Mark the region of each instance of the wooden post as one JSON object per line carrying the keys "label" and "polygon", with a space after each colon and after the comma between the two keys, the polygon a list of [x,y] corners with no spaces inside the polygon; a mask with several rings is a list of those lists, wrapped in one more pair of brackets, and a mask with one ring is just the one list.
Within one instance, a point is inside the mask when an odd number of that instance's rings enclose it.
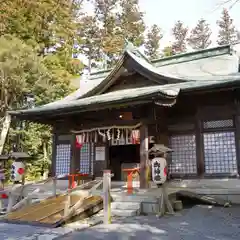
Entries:
{"label": "wooden post", "polygon": [[78,153],[77,149],[78,150],[76,146],[76,135],[74,134],[72,134],[71,143],[71,156],[70,160],[71,158],[70,165],[70,173],[73,174],[77,173],[77,170],[79,167],[77,163],[78,163]]}
{"label": "wooden post", "polygon": [[111,183],[111,171],[109,170],[104,170],[103,179],[103,202],[104,220],[104,224],[110,224],[111,222],[111,199],[110,195]]}
{"label": "wooden post", "polygon": [[141,189],[145,189],[148,188],[148,181],[147,177],[148,173],[148,126],[146,125],[142,125],[140,128],[140,187]]}
{"label": "wooden post", "polygon": [[57,193],[57,176],[53,177],[52,182],[53,180],[53,196],[56,197]]}
{"label": "wooden post", "polygon": [[70,211],[71,202],[71,198],[70,193],[69,191],[68,194],[66,196],[64,207],[64,217],[67,217]]}
{"label": "wooden post", "polygon": [[9,192],[8,199],[9,197],[7,209],[7,213],[9,213],[11,211],[14,204],[14,197],[15,197],[12,192]]}
{"label": "wooden post", "polygon": [[201,120],[199,110],[198,108],[196,115],[195,116],[195,124],[196,140],[196,144],[197,168],[197,173],[199,177],[203,177],[204,173],[204,159],[203,142],[203,136],[201,132]]}

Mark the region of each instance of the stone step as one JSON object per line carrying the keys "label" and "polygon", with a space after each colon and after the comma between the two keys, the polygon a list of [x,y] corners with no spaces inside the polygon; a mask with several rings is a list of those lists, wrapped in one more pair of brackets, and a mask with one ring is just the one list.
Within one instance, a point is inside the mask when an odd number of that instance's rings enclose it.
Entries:
{"label": "stone step", "polygon": [[115,202],[140,202],[138,203],[145,202],[149,202],[154,203],[158,202],[157,197],[144,195],[126,195],[120,194],[122,195],[118,194],[111,194],[112,198]]}
{"label": "stone step", "polygon": [[111,205],[111,209],[126,210],[140,210],[141,208],[141,203],[139,202],[112,202]]}
{"label": "stone step", "polygon": [[141,213],[140,212],[139,210],[124,210],[116,209],[112,209],[111,212],[112,216],[123,217],[128,217],[137,216]]}

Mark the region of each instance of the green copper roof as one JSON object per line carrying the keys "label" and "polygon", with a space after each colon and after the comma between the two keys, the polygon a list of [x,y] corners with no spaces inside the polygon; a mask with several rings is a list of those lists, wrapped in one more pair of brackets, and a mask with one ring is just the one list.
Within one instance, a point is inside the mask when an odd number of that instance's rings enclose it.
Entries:
{"label": "green copper roof", "polygon": [[[176,64],[184,62],[192,61],[206,58],[220,56],[226,54],[231,54],[232,50],[232,49],[231,45],[226,45],[214,47],[212,48],[195,51],[179,54],[168,57],[164,57],[150,61],[146,59],[148,58],[143,54],[135,47],[131,44],[127,44],[126,48],[125,46],[125,51],[138,52],[139,55],[144,56],[143,58],[149,62],[151,62],[153,66],[158,68],[159,67],[171,64]],[[105,70],[101,70],[91,73],[89,79],[91,80],[103,77],[105,77],[110,73],[112,69],[107,69]]]}
{"label": "green copper roof", "polygon": [[26,110],[10,111],[9,114],[17,116],[22,116],[26,115],[31,116],[31,115],[42,116],[42,114],[46,114],[53,115],[58,112],[73,112],[71,111],[81,112],[93,110],[97,110],[100,106],[106,108],[113,104],[133,104],[137,101],[144,101],[142,100],[151,101],[154,99],[170,100],[170,102],[176,98],[179,92],[178,88],[167,89],[167,88],[163,89],[159,86],[153,86],[149,87],[137,88],[133,89],[121,90],[100,95],[84,98],[74,101],[70,101],[62,102],[58,104],[41,106],[42,107],[37,107],[33,109]]}
{"label": "green copper roof", "polygon": [[165,57],[158,59],[153,60],[152,63],[155,67],[166,66],[164,65],[174,64],[191,61],[207,58],[212,57],[218,56],[226,54],[231,54],[232,50],[232,49],[231,45],[222,45],[224,46],[219,46],[212,48],[195,51],[179,54],[168,57]]}
{"label": "green copper roof", "polygon": [[[77,81],[81,81],[80,88],[76,91],[63,99],[49,104],[51,105],[60,103],[71,100],[76,100],[84,97],[88,97],[97,94],[105,89],[111,85],[114,80],[126,70],[123,66],[125,58],[130,56],[133,60],[139,71],[142,70],[140,74],[145,74],[148,70],[148,76],[151,72],[151,78],[155,78],[154,77],[162,79],[163,83],[166,84],[171,80],[172,83],[185,81],[198,80],[206,80],[206,75],[210,76],[211,72],[207,71],[210,69],[202,69],[202,63],[198,64],[199,68],[195,74],[192,74],[192,71],[196,71],[195,67],[196,65],[187,66],[179,66],[184,62],[194,61],[205,58],[207,64],[220,65],[219,69],[224,69],[226,64],[224,59],[220,58],[219,60],[213,62],[210,60],[214,57],[225,55],[229,55],[232,51],[230,45],[217,47],[193,52],[175,55],[175,56],[163,58],[155,60],[151,63],[144,54],[143,54],[130,42],[126,41],[125,50],[124,48],[123,54],[117,63],[114,69],[103,70],[96,72],[91,73],[89,76],[82,77]],[[221,76],[216,76],[216,80],[218,78],[224,78]],[[224,72],[220,73],[220,75],[225,73]],[[169,68],[170,65],[174,66]],[[158,65],[160,67],[155,67]],[[196,77],[192,75],[197,75]],[[165,68],[167,65],[167,69]]]}
{"label": "green copper roof", "polygon": [[179,93],[182,94],[196,91],[201,90],[222,88],[227,87],[240,87],[240,74],[236,74],[220,80],[212,79],[200,81],[192,81],[174,84],[169,84],[156,86],[137,88],[133,89],[121,90],[104,94],[89,97],[80,99],[79,100],[62,102],[58,104],[48,105],[27,110],[10,111],[9,113],[12,115],[21,117],[24,119],[28,119],[29,116],[35,116],[40,118],[46,116],[64,113],[73,112],[79,112],[92,111],[96,110],[100,108],[107,108],[117,104],[124,105],[134,104],[138,101],[154,101],[154,99],[158,99],[163,100],[163,106],[164,104],[164,100],[169,100],[170,102],[166,101],[166,105],[170,104],[170,105],[174,104],[170,101],[176,99]]}
{"label": "green copper roof", "polygon": [[[101,108],[110,108],[116,106],[125,106],[129,104],[136,104],[140,101],[149,102],[155,99],[162,100],[162,105],[172,105],[180,92],[182,94],[193,91],[197,91],[207,89],[212,89],[228,87],[240,87],[240,73],[221,75],[214,75],[210,74],[203,76],[191,76],[187,74],[181,76],[172,74],[174,69],[163,69],[166,66],[173,63],[176,73],[178,73],[176,66],[181,65],[179,61],[186,61],[191,59],[204,58],[226,54],[230,54],[231,46],[223,46],[206,50],[183,54],[159,60],[163,67],[162,69],[156,67],[147,59],[145,55],[141,54],[136,47],[128,44],[122,55],[115,66],[111,71],[103,71],[91,74],[86,81],[86,85],[63,99],[43,106],[32,109],[26,110],[11,111],[10,114],[17,116],[23,119],[38,119],[46,117],[76,112],[94,111]],[[154,81],[157,86],[146,87],[117,91],[104,94],[105,91],[114,83],[117,78],[127,71],[129,68],[140,74],[150,81]],[[225,58],[223,58],[219,68],[223,68],[226,63]],[[193,68],[189,68],[184,72],[188,73]],[[204,67],[201,64],[201,69]],[[208,62],[211,61],[211,57]]]}

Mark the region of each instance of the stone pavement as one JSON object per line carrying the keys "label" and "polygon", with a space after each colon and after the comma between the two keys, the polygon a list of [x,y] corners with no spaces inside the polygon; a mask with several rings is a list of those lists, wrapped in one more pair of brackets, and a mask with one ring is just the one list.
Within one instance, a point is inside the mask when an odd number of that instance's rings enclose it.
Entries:
{"label": "stone pavement", "polygon": [[99,239],[110,240],[125,240],[129,239],[131,240],[135,239],[140,240],[205,240],[235,240],[240,239],[240,207],[224,208],[208,208],[208,206],[196,206],[190,209],[186,209],[180,213],[177,213],[176,216],[169,216],[158,219],[156,216],[140,216],[131,218],[115,220],[112,225],[98,225],[81,232],[76,231],[58,238],[60,240],[95,240]]}

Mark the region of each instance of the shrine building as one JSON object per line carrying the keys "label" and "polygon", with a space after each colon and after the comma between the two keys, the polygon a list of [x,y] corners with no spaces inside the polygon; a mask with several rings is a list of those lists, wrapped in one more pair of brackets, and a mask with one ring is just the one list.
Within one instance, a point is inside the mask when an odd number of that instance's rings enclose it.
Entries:
{"label": "shrine building", "polygon": [[116,64],[112,69],[95,72],[80,80],[80,88],[75,92],[61,100],[31,109],[11,111],[10,114],[22,120],[51,125],[53,129],[52,175],[80,172],[89,174],[95,177],[102,177],[104,169],[111,169],[114,174],[114,181],[123,181],[123,169],[127,167],[140,166],[140,188],[147,188],[147,166],[149,159],[148,150],[152,143],[161,143],[174,150],[169,156],[169,176],[173,179],[195,179],[227,177],[238,178],[240,171],[240,66],[238,50],[238,45],[227,45],[194,52],[186,53],[151,61],[135,47],[128,43]]}

